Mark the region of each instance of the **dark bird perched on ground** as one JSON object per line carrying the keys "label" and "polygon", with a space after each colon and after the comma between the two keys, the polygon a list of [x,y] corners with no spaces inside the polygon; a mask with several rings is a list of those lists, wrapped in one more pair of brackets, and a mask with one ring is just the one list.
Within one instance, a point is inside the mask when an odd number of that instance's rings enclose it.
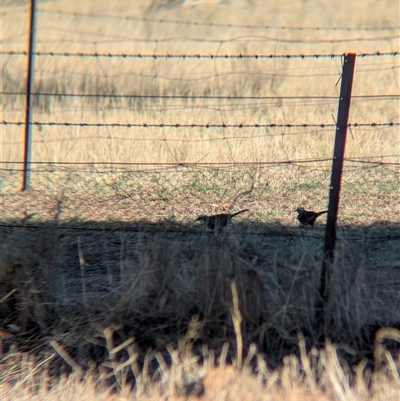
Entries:
{"label": "dark bird perched on ground", "polygon": [[197,218],[196,221],[200,221],[204,223],[204,227],[209,229],[212,230],[220,231],[225,227],[231,224],[231,220],[233,217],[245,212],[249,211],[251,209],[245,209],[240,211],[233,214],[220,214],[208,216],[206,215],[202,215]]}
{"label": "dark bird perched on ground", "polygon": [[304,208],[300,207],[296,209],[296,212],[298,212],[297,220],[303,225],[308,226],[306,225],[311,225],[312,227],[313,228],[317,218],[323,214],[327,213],[328,211],[315,212],[313,211],[306,211]]}

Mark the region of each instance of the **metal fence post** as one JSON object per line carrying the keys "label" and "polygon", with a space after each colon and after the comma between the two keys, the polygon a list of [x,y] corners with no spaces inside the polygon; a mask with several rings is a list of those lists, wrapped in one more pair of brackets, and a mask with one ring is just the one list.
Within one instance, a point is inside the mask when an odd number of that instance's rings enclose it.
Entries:
{"label": "metal fence post", "polygon": [[319,293],[326,305],[329,295],[330,280],[332,265],[334,258],[334,252],[336,240],[336,226],[339,203],[342,173],[346,140],[348,122],[351,99],[351,95],[354,71],[356,54],[352,53],[348,53],[344,57],[341,86],[337,119],[333,159],[330,188],[328,214],[326,228],[323,263]]}
{"label": "metal fence post", "polygon": [[22,190],[23,192],[29,188],[30,181],[31,159],[31,140],[32,142],[31,133],[32,110],[31,103],[31,97],[34,68],[34,54],[33,56],[35,42],[36,20],[36,3],[35,5],[36,0],[31,0],[30,28],[29,35],[29,52],[28,56],[27,79],[26,100],[25,123],[25,132],[24,155],[24,166]]}

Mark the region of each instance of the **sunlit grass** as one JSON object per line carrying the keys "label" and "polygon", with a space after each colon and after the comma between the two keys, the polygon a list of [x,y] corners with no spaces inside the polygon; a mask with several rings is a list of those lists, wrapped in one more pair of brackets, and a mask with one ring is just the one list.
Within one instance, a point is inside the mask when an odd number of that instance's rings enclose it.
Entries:
{"label": "sunlit grass", "polygon": [[[340,88],[341,58],[211,59],[37,56],[35,60],[34,91],[56,95],[33,97],[32,158],[33,166],[30,191],[21,193],[24,126],[0,125],[1,167],[0,184],[2,224],[19,225],[23,228],[2,227],[0,250],[0,329],[14,330],[15,336],[2,342],[0,394],[3,400],[180,400],[201,397],[204,401],[233,400],[397,400],[400,393],[398,331],[386,326],[399,325],[398,304],[399,293],[397,237],[400,223],[399,128],[388,124],[399,121],[399,57],[357,57],[349,122],[368,125],[349,129],[346,147],[346,161],[343,174],[339,213],[337,250],[331,285],[331,297],[325,311],[327,328],[316,324],[325,216],[312,231],[299,227],[294,210],[299,206],[320,211],[327,208],[332,162],[311,160],[332,159],[335,127],[284,127],[288,125],[335,124]],[[328,54],[389,52],[398,51],[398,30],[378,29],[398,25],[399,6],[390,0],[354,2],[254,1],[192,2],[136,0],[74,2],[64,0],[39,3],[36,51],[136,54]],[[2,8],[2,51],[22,51],[27,47],[27,2],[5,1]],[[3,92],[25,92],[26,57],[6,54],[1,59]],[[249,128],[72,127],[47,124],[51,122],[102,124],[279,124],[283,127]],[[218,237],[202,231],[197,215],[234,212],[247,207],[251,212],[237,217],[231,228]],[[2,121],[25,121],[25,96],[1,94]],[[276,29],[271,27],[317,27],[322,29]],[[190,99],[167,99],[159,96],[194,96]],[[165,22],[190,21],[187,25]]]}

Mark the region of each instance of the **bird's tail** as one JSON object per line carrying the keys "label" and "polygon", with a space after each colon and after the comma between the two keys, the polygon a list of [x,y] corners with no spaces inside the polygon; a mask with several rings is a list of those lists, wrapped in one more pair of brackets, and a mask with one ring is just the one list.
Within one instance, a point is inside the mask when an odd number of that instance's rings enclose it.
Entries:
{"label": "bird's tail", "polygon": [[249,211],[251,209],[244,209],[242,210],[237,212],[231,215],[231,217],[233,217],[242,213]]}
{"label": "bird's tail", "polygon": [[317,216],[319,216],[323,214],[328,213],[328,210],[324,211],[322,211],[318,213],[317,212]]}

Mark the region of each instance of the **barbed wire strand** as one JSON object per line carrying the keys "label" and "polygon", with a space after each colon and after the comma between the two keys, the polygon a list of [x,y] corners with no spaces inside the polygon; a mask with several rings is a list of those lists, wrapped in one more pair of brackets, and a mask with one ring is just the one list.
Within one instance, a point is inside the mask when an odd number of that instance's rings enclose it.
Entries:
{"label": "barbed wire strand", "polygon": [[[211,167],[228,166],[232,167],[243,166],[258,166],[281,165],[293,165],[305,163],[311,163],[332,162],[333,158],[311,158],[309,159],[296,159],[276,161],[259,161],[255,162],[251,161],[241,162],[110,162],[106,161],[92,162],[67,162],[45,161],[33,161],[29,163],[30,165],[47,166],[114,166],[133,167],[137,166],[178,167]],[[400,163],[392,162],[383,162],[382,159],[387,158],[400,158],[400,155],[382,155],[378,156],[344,158],[345,162],[359,163],[383,166],[384,165],[400,165]],[[25,163],[21,161],[4,161],[0,160],[0,165],[9,164],[23,165]],[[378,160],[369,160],[371,159],[380,159]]]}
{"label": "barbed wire strand", "polygon": [[[273,123],[267,124],[259,123],[247,124],[239,123],[235,124],[195,123],[148,123],[144,122],[140,123],[97,123],[75,122],[32,121],[29,125],[38,126],[54,126],[77,127],[99,127],[119,128],[123,127],[132,128],[205,128],[260,128],[327,128],[337,127],[335,123],[292,123],[281,124]],[[400,126],[400,122],[382,122],[378,123],[374,122],[366,123],[350,123],[346,126],[351,128],[370,127],[374,128],[379,127],[396,127]],[[0,125],[23,126],[27,123],[24,121],[13,121],[1,120]]]}
{"label": "barbed wire strand", "polygon": [[[117,94],[77,93],[61,93],[39,92],[32,92],[30,96],[56,97],[71,97],[94,98],[103,98],[150,99],[168,99],[191,100],[201,99],[220,100],[337,100],[338,96],[239,96],[193,95],[153,95],[131,94]],[[380,94],[378,95],[358,95],[352,96],[352,99],[377,99],[400,100],[400,94]],[[0,95],[11,96],[26,96],[26,92],[2,91],[0,88]]]}
{"label": "barbed wire strand", "polygon": [[[148,228],[144,228],[145,223],[141,222],[143,227],[137,228],[124,224],[114,227],[96,227],[74,226],[64,226],[59,224],[38,226],[38,225],[24,224],[26,225],[8,224],[0,223],[0,227],[12,229],[33,230],[44,230],[81,231],[104,232],[126,232],[141,233],[146,232],[150,233],[161,232],[165,234],[181,234],[204,235],[203,230],[199,229],[181,228],[177,227],[179,223],[175,223],[174,226],[168,227],[168,224],[172,225],[167,219],[165,225],[158,224],[158,228],[154,223],[148,222]],[[246,235],[275,237],[298,238],[304,238],[304,233],[273,232],[270,231],[266,232],[252,232],[246,231]],[[385,236],[373,236],[367,238],[370,240],[392,241],[400,239],[400,235],[392,234],[388,234]],[[366,237],[365,236],[350,236],[343,238],[339,237],[338,240],[343,240],[347,241],[352,240],[356,240],[365,241]],[[306,236],[309,238],[322,239],[322,236],[314,235],[311,234]],[[213,235],[213,233],[209,233],[208,235]]]}
{"label": "barbed wire strand", "polygon": [[[316,54],[242,54],[189,54],[173,54],[165,53],[167,54],[117,53],[110,53],[70,52],[43,52],[38,51],[31,53],[35,56],[64,57],[82,57],[105,58],[122,58],[126,59],[130,58],[141,59],[152,59],[156,60],[160,59],[164,60],[179,59],[200,59],[213,60],[218,59],[225,60],[236,59],[240,60],[245,59],[253,59],[257,60],[266,59],[307,59],[311,58],[316,59],[331,59],[344,57],[347,53]],[[358,53],[357,56],[362,58],[371,57],[384,57],[388,56],[395,57],[399,56],[399,51],[385,52],[377,51],[372,53]],[[2,55],[16,56],[17,55],[28,56],[28,51],[7,51],[1,50],[0,53]]]}

